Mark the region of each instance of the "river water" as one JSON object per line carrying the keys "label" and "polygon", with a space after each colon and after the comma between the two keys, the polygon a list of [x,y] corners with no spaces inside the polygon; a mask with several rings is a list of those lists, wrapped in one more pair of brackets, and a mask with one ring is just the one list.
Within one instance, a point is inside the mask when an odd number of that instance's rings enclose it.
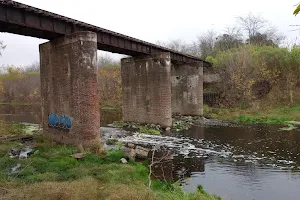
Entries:
{"label": "river water", "polygon": [[[165,163],[163,173],[165,179],[171,177],[176,180],[181,180],[183,186],[185,191],[190,192],[195,191],[197,186],[201,185],[209,192],[220,196],[226,200],[236,200],[240,199],[249,200],[255,199],[260,200],[270,199],[275,200],[291,200],[300,199],[300,130],[286,131],[279,131],[279,127],[275,126],[257,125],[247,126],[210,120],[202,122],[188,130],[180,133],[166,133],[161,136],[154,136],[142,135],[137,133],[122,137],[121,141],[133,141],[136,143],[151,145],[162,144],[172,150],[174,157],[171,163]],[[10,122],[40,123],[40,119],[41,115],[39,107],[23,106],[8,106],[0,105],[0,119]],[[113,121],[120,120],[122,116],[120,111],[112,110],[101,111],[101,126],[105,126]]]}

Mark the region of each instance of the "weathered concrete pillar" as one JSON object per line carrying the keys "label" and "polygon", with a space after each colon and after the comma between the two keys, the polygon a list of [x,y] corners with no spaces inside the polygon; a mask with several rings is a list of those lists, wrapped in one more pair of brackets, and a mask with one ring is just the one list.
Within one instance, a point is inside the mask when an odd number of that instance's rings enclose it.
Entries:
{"label": "weathered concrete pillar", "polygon": [[172,125],[171,96],[171,64],[170,53],[159,53],[149,56],[123,58],[121,61],[121,71],[123,91],[123,121],[153,124],[159,124],[164,127],[168,127]]}
{"label": "weathered concrete pillar", "polygon": [[176,114],[187,115],[198,116],[203,115],[203,70],[202,63],[190,63],[188,64],[172,64],[172,113]]}
{"label": "weathered concrete pillar", "polygon": [[96,63],[97,61],[97,37],[95,33],[91,32],[77,32],[68,36],[56,39],[40,45],[41,85],[43,128],[44,134],[51,136],[57,142],[77,145],[81,144],[84,145],[90,141],[99,138],[100,122],[99,103],[97,85],[98,80]]}

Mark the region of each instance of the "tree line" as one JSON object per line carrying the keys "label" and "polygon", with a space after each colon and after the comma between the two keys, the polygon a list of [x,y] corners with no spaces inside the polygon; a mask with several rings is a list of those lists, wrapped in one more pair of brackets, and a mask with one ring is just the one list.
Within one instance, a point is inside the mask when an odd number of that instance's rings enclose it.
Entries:
{"label": "tree line", "polygon": [[216,56],[217,52],[224,51],[246,45],[263,46],[270,46],[277,47],[285,40],[285,36],[277,30],[277,28],[268,21],[261,16],[249,13],[244,16],[240,16],[236,17],[236,26],[226,26],[222,33],[218,33],[214,30],[210,30],[198,36],[196,40],[192,42],[188,43],[180,39],[176,40],[172,40],[167,42],[157,41],[157,44],[180,52],[189,54],[205,59],[209,56]]}
{"label": "tree line", "polygon": [[[40,91],[40,67],[39,62],[35,62],[25,67],[19,67],[11,65],[5,66],[0,67],[0,102],[27,102],[32,103],[39,104],[41,100]],[[105,54],[100,54],[98,58],[98,63],[97,63],[99,79],[98,85],[98,89],[100,94],[100,104],[103,105],[116,106],[114,105],[121,106],[121,88],[120,63],[121,62],[117,61]]]}

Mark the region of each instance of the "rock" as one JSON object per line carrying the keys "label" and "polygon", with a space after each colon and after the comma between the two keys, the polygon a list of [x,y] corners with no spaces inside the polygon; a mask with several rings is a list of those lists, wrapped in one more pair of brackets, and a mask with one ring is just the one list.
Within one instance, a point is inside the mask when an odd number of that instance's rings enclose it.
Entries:
{"label": "rock", "polygon": [[125,158],[121,158],[120,161],[124,164],[128,163],[128,162]]}
{"label": "rock", "polygon": [[136,156],[136,157],[144,159],[146,159],[148,156],[149,151],[151,150],[140,146],[136,146],[135,150]]}
{"label": "rock", "polygon": [[294,122],[293,125],[297,127],[300,127],[300,122]]}
{"label": "rock", "polygon": [[20,148],[13,148],[10,150],[10,154],[13,156],[18,156],[19,155],[21,151]]}
{"label": "rock", "polygon": [[128,143],[128,147],[131,148],[135,148],[135,144],[132,143]]}
{"label": "rock", "polygon": [[77,160],[81,159],[85,157],[85,153],[76,153],[71,155],[72,157],[77,159]]}
{"label": "rock", "polygon": [[171,129],[172,128],[168,127],[167,126],[166,131],[170,131]]}
{"label": "rock", "polygon": [[107,145],[114,145],[119,141],[117,139],[113,138],[109,138],[106,142]]}
{"label": "rock", "polygon": [[18,173],[21,167],[21,164],[18,163],[18,164],[10,169],[9,174],[14,174]]}
{"label": "rock", "polygon": [[34,153],[34,151],[32,147],[31,146],[27,146],[25,147],[15,147],[11,149],[9,153],[8,153],[10,158],[21,158],[19,159],[27,158]]}
{"label": "rock", "polygon": [[136,156],[136,152],[134,148],[128,148],[124,147],[123,151],[125,155],[131,159],[133,159],[134,160]]}
{"label": "rock", "polygon": [[19,156],[20,159],[27,158],[31,155],[33,154],[33,149],[29,147],[25,148],[23,151],[22,149],[20,153]]}

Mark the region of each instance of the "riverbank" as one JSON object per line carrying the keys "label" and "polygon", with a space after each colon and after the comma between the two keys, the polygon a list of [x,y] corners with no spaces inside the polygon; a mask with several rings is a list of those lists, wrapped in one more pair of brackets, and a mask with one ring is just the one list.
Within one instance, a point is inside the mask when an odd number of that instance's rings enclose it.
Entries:
{"label": "riverbank", "polygon": [[[207,118],[240,123],[247,123],[251,124],[256,123],[275,124],[284,125],[291,121],[300,121],[300,105],[287,106],[277,107],[271,107],[271,106],[259,108],[243,108],[239,107],[233,108],[218,108],[208,107],[206,104],[204,107],[204,117]],[[170,128],[178,131],[185,130],[189,128],[189,124],[198,119],[189,119],[192,117],[185,116],[187,117],[179,116],[174,116],[173,124]],[[144,126],[139,126],[139,124],[129,124],[134,127],[137,127],[139,131],[144,133],[150,130],[151,134],[159,134],[159,128],[153,125],[149,124],[149,126],[145,128]],[[18,107],[41,106],[37,104],[32,104],[24,102],[9,102],[11,103],[4,102],[0,102],[0,105],[14,106]],[[122,110],[121,106],[105,106],[101,106],[101,110],[106,111],[120,111],[120,115]],[[117,126],[123,125],[121,121],[117,121]]]}
{"label": "riverbank", "polygon": [[[4,105],[17,106],[41,106],[40,101],[39,103],[23,102],[0,102],[0,105]],[[101,110],[118,110],[122,109],[121,106],[103,105],[99,108],[101,108]]]}
{"label": "riverbank", "polygon": [[12,138],[22,137],[31,136],[35,135],[40,133],[40,129],[39,125],[35,124],[19,123],[11,123],[13,124],[6,123],[0,120],[0,141],[5,140]]}
{"label": "riverbank", "polygon": [[[173,184],[156,180],[152,180],[151,188],[148,187],[149,182],[148,178],[149,172],[146,162],[140,163],[130,160],[128,164],[122,164],[119,160],[125,156],[121,150],[115,150],[105,151],[98,145],[94,145],[87,148],[79,148],[71,146],[54,144],[51,140],[39,136],[32,142],[24,144],[19,142],[0,142],[0,198],[11,199],[188,199],[216,200],[221,198],[208,195],[200,185],[195,193],[184,193],[181,187],[177,183]],[[28,148],[28,144],[32,150],[28,158],[20,159],[12,155],[12,149],[14,153],[17,149]],[[83,158],[77,159],[71,156],[75,153],[83,153]]]}
{"label": "riverbank", "polygon": [[268,107],[257,109],[249,108],[245,109],[237,108],[213,108],[206,106],[204,108],[204,116],[208,118],[216,119],[220,120],[237,122],[242,123],[254,123],[277,124],[287,124],[291,121],[300,121],[300,105],[295,105],[291,106],[279,107],[274,108],[272,107]]}
{"label": "riverbank", "polygon": [[4,105],[19,106],[29,106],[34,105],[38,105],[40,104],[35,104],[27,102],[0,102],[0,105]]}

